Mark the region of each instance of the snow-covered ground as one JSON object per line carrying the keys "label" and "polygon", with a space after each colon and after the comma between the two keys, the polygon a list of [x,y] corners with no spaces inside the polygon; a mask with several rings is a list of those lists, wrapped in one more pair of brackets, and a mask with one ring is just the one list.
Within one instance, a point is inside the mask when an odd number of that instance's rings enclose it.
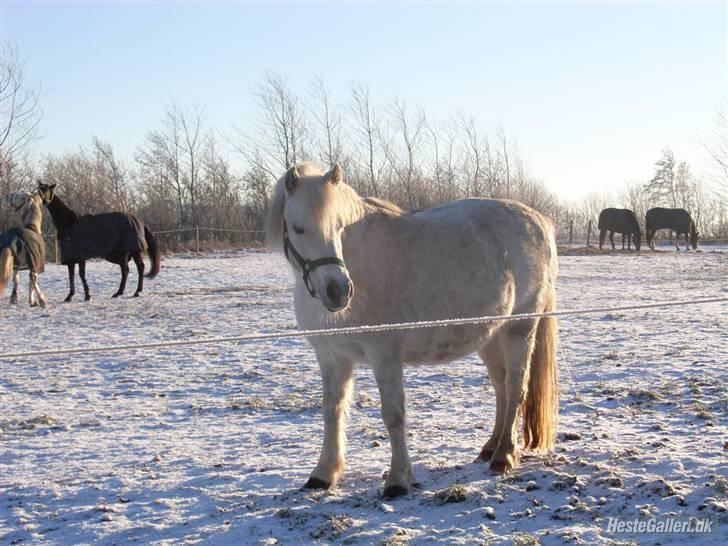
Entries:
{"label": "snow-covered ground", "polygon": [[[322,430],[318,368],[308,344],[302,340],[129,351],[117,353],[0,360],[0,543],[114,543],[309,544],[465,544],[606,543],[716,544],[728,537],[728,317],[727,304],[569,317],[561,321],[562,404],[559,442],[553,454],[524,457],[520,469],[502,478],[490,475],[485,464],[472,462],[492,427],[495,397],[477,356],[450,364],[406,371],[411,453],[419,487],[401,500],[382,500],[382,474],[389,462],[388,443],[379,416],[377,391],[370,371],[360,368],[349,427],[348,467],[341,485],[328,492],[299,491],[317,459]],[[147,284],[143,298],[110,300],[118,281],[118,267],[97,261],[88,265],[93,301],[59,304],[66,293],[66,269],[51,264],[39,280],[51,303],[45,311],[25,306],[27,275],[23,276],[22,306],[0,305],[0,352],[271,332],[295,328],[291,304],[292,277],[280,254],[258,251],[164,258],[160,277]],[[728,252],[699,252],[651,252],[561,256],[558,291],[561,308],[570,308],[728,295]],[[708,517],[713,523],[711,535],[617,534],[607,531],[608,518],[664,518]],[[135,273],[131,273],[128,294],[134,293]]]}

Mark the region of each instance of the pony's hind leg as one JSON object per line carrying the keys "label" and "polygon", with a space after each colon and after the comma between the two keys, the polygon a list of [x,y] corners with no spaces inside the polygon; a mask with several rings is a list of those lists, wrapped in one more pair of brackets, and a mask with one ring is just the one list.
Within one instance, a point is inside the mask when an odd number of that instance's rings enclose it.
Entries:
{"label": "pony's hind leg", "polygon": [[35,288],[35,274],[31,271],[29,271],[28,295],[28,302],[30,307],[36,307],[38,304],[36,300]]}
{"label": "pony's hind leg", "polygon": [[495,417],[494,427],[491,436],[483,446],[477,460],[488,462],[490,461],[499,444],[503,428],[503,421],[505,410],[506,395],[505,392],[505,382],[506,372],[503,352],[498,336],[494,335],[478,352],[480,356],[486,364],[490,381],[494,388],[496,400]]}
{"label": "pony's hind leg", "polygon": [[140,252],[136,252],[131,255],[136,265],[138,274],[138,280],[137,289],[133,297],[138,297],[141,293],[143,289],[143,283],[145,266]]}
{"label": "pony's hind leg", "polygon": [[121,260],[119,264],[121,269],[121,279],[118,291],[112,295],[112,298],[116,298],[120,296],[124,293],[127,280],[129,272],[128,260],[128,256],[124,256]]}
{"label": "pony's hind leg", "polygon": [[536,326],[534,320],[523,320],[506,324],[499,333],[505,365],[505,405],[503,413],[503,425],[498,446],[493,454],[490,466],[491,470],[502,473],[517,467],[519,462],[518,437],[517,429],[519,410],[526,396],[527,382],[527,371],[534,345]]}
{"label": "pony's hind leg", "polygon": [[314,489],[327,489],[335,485],[343,472],[345,461],[345,452],[346,442],[345,425],[352,388],[353,363],[349,361],[337,358],[329,353],[322,351],[317,351],[323,386],[323,401],[324,435],[322,447],[319,460],[304,487]]}
{"label": "pony's hind leg", "polygon": [[86,262],[87,261],[83,260],[79,262],[79,276],[81,279],[84,290],[85,296],[85,301],[90,301],[91,297],[89,287],[86,278]]}
{"label": "pony's hind leg", "polygon": [[[30,284],[29,293],[37,295],[37,302],[40,307],[45,308],[46,304],[46,299],[41,290],[38,284],[37,279],[37,272],[30,272]],[[32,303],[31,306],[35,306]]]}
{"label": "pony's hind leg", "polygon": [[20,272],[16,269],[13,273],[13,289],[11,293],[10,300],[10,304],[18,304],[18,288],[20,277]]}
{"label": "pony's hind leg", "polygon": [[380,395],[382,418],[389,435],[391,451],[391,461],[390,470],[385,482],[383,494],[385,498],[394,498],[406,494],[411,487],[412,475],[411,463],[408,452],[406,441],[406,422],[405,399],[403,381],[403,368],[401,363],[393,359],[384,359],[375,363],[373,367]]}

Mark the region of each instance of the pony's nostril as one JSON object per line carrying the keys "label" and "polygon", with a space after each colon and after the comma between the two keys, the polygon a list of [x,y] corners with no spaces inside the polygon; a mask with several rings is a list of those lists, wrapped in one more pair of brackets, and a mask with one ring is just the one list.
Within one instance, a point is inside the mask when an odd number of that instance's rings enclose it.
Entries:
{"label": "pony's nostril", "polygon": [[340,301],[342,293],[338,283],[334,282],[329,282],[326,288],[326,292],[327,296],[332,303],[338,304]]}

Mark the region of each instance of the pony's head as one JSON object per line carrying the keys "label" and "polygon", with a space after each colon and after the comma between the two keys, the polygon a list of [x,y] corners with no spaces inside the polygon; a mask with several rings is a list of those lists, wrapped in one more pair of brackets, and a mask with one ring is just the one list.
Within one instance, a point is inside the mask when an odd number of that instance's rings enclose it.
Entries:
{"label": "pony's head", "polygon": [[269,245],[283,248],[289,262],[300,274],[305,286],[312,297],[318,297],[325,308],[333,313],[347,308],[353,295],[353,286],[343,256],[341,239],[344,228],[357,219],[357,214],[361,209],[361,203],[356,193],[342,181],[343,175],[342,170],[338,164],[325,174],[312,163],[302,163],[290,168],[277,183],[267,219],[266,238]]}
{"label": "pony's head", "polygon": [[25,207],[29,205],[32,201],[33,194],[25,192],[12,192],[7,194],[6,194],[3,201],[4,201],[5,206],[10,208],[17,212],[21,212]]}
{"label": "pony's head", "polygon": [[55,196],[54,192],[56,184],[47,185],[38,180],[38,188],[37,193],[41,196],[42,202],[46,205],[50,204],[53,200]]}

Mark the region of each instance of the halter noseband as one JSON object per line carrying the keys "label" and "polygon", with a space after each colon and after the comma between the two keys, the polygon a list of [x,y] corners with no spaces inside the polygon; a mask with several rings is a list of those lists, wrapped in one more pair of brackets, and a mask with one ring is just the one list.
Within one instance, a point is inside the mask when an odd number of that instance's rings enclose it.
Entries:
{"label": "halter noseband", "polygon": [[327,265],[337,265],[345,269],[345,263],[340,259],[336,257],[325,257],[312,260],[305,260],[296,250],[292,244],[289,237],[286,223],[284,221],[283,238],[283,247],[285,256],[289,261],[291,256],[302,270],[302,274],[304,284],[311,296],[315,298],[317,294],[310,283],[310,276],[313,271],[319,267]]}

